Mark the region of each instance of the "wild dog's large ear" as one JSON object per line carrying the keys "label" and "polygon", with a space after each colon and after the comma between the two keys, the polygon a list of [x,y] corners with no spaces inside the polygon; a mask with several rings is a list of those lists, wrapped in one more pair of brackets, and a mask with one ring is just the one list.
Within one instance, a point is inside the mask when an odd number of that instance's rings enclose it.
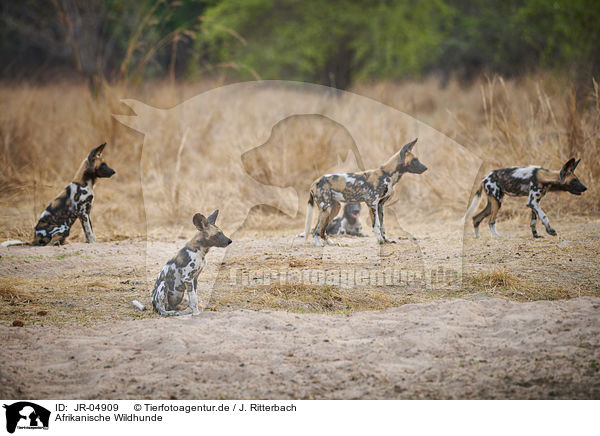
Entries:
{"label": "wild dog's large ear", "polygon": [[215,210],[207,219],[207,220],[209,223],[214,225],[216,221],[219,211],[220,210]]}
{"label": "wild dog's large ear", "polygon": [[579,161],[576,162],[574,158],[571,158],[570,160],[566,162],[560,171],[560,178],[563,179],[569,174],[573,172]]}
{"label": "wild dog's large ear", "polygon": [[99,146],[95,148],[89,153],[88,157],[88,161],[91,163],[96,159],[100,157],[104,148],[106,145],[106,143],[104,143]]}
{"label": "wild dog's large ear", "polygon": [[403,146],[400,153],[400,159],[403,163],[404,162],[405,154],[408,152],[410,152],[416,143],[418,139],[417,137],[416,139],[411,142],[410,142]]}
{"label": "wild dog's large ear", "polygon": [[200,213],[196,213],[193,218],[193,223],[196,227],[199,230],[203,230],[207,227],[208,223],[208,221],[206,217]]}

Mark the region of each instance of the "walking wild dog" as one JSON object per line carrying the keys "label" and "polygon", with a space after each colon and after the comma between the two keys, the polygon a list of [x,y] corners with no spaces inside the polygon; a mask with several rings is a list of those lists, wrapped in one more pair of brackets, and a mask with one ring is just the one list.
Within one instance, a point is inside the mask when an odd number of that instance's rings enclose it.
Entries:
{"label": "walking wild dog", "polygon": [[385,233],[383,208],[385,203],[391,196],[395,185],[404,173],[422,174],[427,169],[411,151],[418,139],[416,139],[404,146],[385,163],[376,169],[353,173],[346,173],[325,175],[313,182],[310,188],[306,217],[304,236],[308,238],[312,218],[313,206],[317,206],[319,210],[318,221],[313,233],[317,246],[322,246],[324,241],[329,243],[326,234],[326,230],[330,221],[336,216],[340,208],[340,202],[364,202],[369,208],[374,233],[379,243],[389,243]]}
{"label": "walking wild dog", "polygon": [[[152,303],[155,310],[161,315],[183,315],[188,314],[199,315],[197,293],[197,277],[206,264],[205,257],[211,247],[226,247],[233,241],[225,236],[215,224],[218,213],[217,209],[207,218],[197,212],[193,217],[193,223],[199,232],[171,259],[166,264],[162,269],[155,283],[152,295]],[[188,295],[188,308],[181,311],[178,307],[182,301],[187,289]],[[134,299],[133,304],[141,310],[145,310],[144,306],[138,301]]]}
{"label": "walking wild dog", "polygon": [[73,180],[55,200],[43,211],[35,228],[34,239],[30,244],[20,241],[6,241],[1,246],[20,245],[32,245],[37,246],[62,244],[69,235],[71,227],[77,218],[81,221],[87,243],[94,243],[95,239],[90,218],[90,213],[94,196],[93,188],[98,178],[110,178],[115,172],[102,159],[102,153],[106,145],[105,143],[91,150],[88,156],[81,164]]}
{"label": "walking wild dog", "polygon": [[486,206],[483,210],[473,217],[473,221],[475,236],[479,238],[479,226],[482,220],[489,216],[489,227],[494,237],[500,237],[495,229],[496,217],[501,206],[502,199],[505,194],[512,196],[528,196],[527,207],[532,208],[530,226],[534,238],[540,238],[536,230],[536,223],[538,216],[545,227],[548,234],[556,236],[556,231],[551,227],[547,216],[541,208],[539,202],[548,191],[566,191],[575,195],[581,195],[587,188],[577,178],[573,173],[580,161],[573,158],[565,163],[560,171],[551,171],[538,166],[516,167],[495,170],[488,174],[482,181],[465,215],[466,218],[477,205],[481,197],[482,189],[486,193],[488,201]]}

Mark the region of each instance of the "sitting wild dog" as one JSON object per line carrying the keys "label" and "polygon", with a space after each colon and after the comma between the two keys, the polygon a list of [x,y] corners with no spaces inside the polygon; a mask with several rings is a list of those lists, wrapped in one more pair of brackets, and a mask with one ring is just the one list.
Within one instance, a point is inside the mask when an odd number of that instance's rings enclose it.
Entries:
{"label": "sitting wild dog", "polygon": [[363,237],[361,224],[359,219],[360,207],[360,203],[347,203],[343,209],[343,217],[336,217],[328,226],[326,231],[328,235],[346,235]]}
{"label": "sitting wild dog", "polygon": [[415,139],[396,153],[385,163],[376,169],[353,173],[346,173],[325,175],[313,182],[310,189],[307,209],[304,235],[308,238],[312,217],[313,206],[318,207],[319,212],[318,221],[313,233],[317,246],[322,246],[324,241],[329,243],[326,234],[326,230],[330,221],[336,216],[340,208],[340,202],[364,202],[369,208],[374,233],[379,243],[385,243],[394,242],[387,239],[385,232],[383,211],[385,202],[391,197],[395,185],[405,173],[421,174],[428,169],[410,152],[418,140]]}
{"label": "sitting wild dog", "polygon": [[[152,295],[152,303],[155,310],[161,315],[185,315],[190,313],[194,315],[199,315],[197,293],[197,277],[206,264],[205,257],[211,247],[226,247],[233,241],[225,236],[215,224],[218,213],[217,209],[207,218],[197,212],[193,218],[193,223],[199,231],[172,259],[168,261],[161,271],[155,283]],[[179,307],[187,289],[188,295],[188,308],[179,311]],[[144,311],[146,309],[139,301],[133,301],[134,305]]]}
{"label": "sitting wild dog", "polygon": [[489,216],[489,227],[494,237],[500,237],[495,229],[495,222],[504,194],[511,196],[528,196],[527,207],[532,208],[530,226],[534,238],[540,238],[536,230],[537,216],[542,221],[548,234],[556,236],[556,231],[551,227],[546,215],[539,205],[540,200],[548,191],[566,191],[575,195],[581,195],[587,188],[577,178],[574,173],[579,161],[572,158],[566,162],[560,171],[551,171],[537,166],[517,167],[494,170],[483,179],[465,215],[466,218],[477,205],[481,197],[482,189],[486,193],[488,201],[486,206],[483,210],[473,217],[475,236],[479,238],[479,225],[483,219]]}
{"label": "sitting wild dog", "polygon": [[90,213],[94,196],[93,188],[98,178],[110,178],[115,172],[102,159],[102,153],[106,145],[105,143],[93,149],[82,163],[73,180],[57,198],[43,211],[35,228],[34,239],[32,243],[25,243],[21,241],[6,241],[1,246],[20,245],[29,245],[38,246],[63,244],[65,240],[69,235],[71,227],[77,218],[81,221],[87,243],[94,243],[95,239],[90,218]]}

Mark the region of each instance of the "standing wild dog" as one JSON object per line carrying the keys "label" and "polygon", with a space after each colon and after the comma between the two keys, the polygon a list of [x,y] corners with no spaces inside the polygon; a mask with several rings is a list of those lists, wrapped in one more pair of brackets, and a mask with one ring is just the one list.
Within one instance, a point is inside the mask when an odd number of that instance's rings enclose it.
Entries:
{"label": "standing wild dog", "polygon": [[[193,216],[193,223],[199,232],[171,259],[166,264],[162,269],[155,283],[152,295],[152,302],[154,309],[162,316],[172,315],[199,314],[197,294],[197,277],[206,264],[205,257],[211,247],[226,247],[233,241],[225,236],[215,224],[218,213],[217,209],[207,218],[198,212]],[[188,308],[181,311],[178,307],[182,301],[187,289],[188,295]],[[132,303],[143,311],[145,307],[136,300]]]}
{"label": "standing wild dog", "polygon": [[343,209],[343,216],[334,218],[328,226],[326,231],[328,235],[345,235],[365,237],[362,233],[362,227],[359,219],[360,207],[360,203],[347,203]]}
{"label": "standing wild dog", "polygon": [[574,174],[575,169],[580,161],[573,158],[566,162],[560,171],[551,171],[538,166],[517,167],[494,170],[483,179],[465,215],[466,218],[476,206],[481,198],[482,189],[486,193],[488,201],[486,207],[473,218],[475,236],[479,238],[479,225],[483,219],[489,216],[489,227],[494,237],[500,237],[495,229],[496,216],[501,206],[502,199],[505,194],[512,196],[528,196],[527,207],[532,208],[530,226],[534,238],[540,238],[536,230],[537,216],[542,221],[548,234],[556,236],[556,231],[551,227],[546,215],[539,205],[540,200],[549,191],[566,191],[575,195],[581,195],[587,188],[577,178]]}
{"label": "standing wild dog", "polygon": [[387,243],[392,242],[386,238],[383,215],[384,204],[391,196],[395,185],[404,173],[411,173],[420,174],[427,170],[426,166],[419,162],[418,158],[410,152],[418,140],[416,139],[406,145],[379,168],[360,172],[325,175],[313,182],[309,192],[304,235],[308,238],[312,217],[313,208],[316,204],[319,210],[318,221],[313,233],[316,245],[321,247],[324,241],[329,243],[326,234],[326,230],[330,221],[336,216],[340,208],[340,202],[364,202],[369,208],[374,233],[379,243]]}
{"label": "standing wild dog", "polygon": [[105,143],[91,150],[88,156],[81,164],[73,180],[55,200],[43,211],[35,228],[34,239],[32,243],[25,243],[21,241],[6,241],[1,246],[20,245],[29,245],[38,246],[62,244],[69,235],[71,227],[77,218],[81,221],[87,243],[94,243],[95,239],[90,218],[90,213],[94,196],[93,187],[98,178],[110,178],[115,172],[102,159],[102,153],[106,145]]}

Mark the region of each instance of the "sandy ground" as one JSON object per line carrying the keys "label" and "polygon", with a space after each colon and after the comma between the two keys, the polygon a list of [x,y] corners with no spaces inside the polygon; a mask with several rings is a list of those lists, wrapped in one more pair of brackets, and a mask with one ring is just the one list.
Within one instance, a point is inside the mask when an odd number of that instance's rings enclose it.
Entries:
{"label": "sandy ground", "polygon": [[[140,312],[129,303],[136,298],[148,306],[153,278],[162,265],[185,241],[126,240],[86,244],[74,241],[62,247],[13,247],[0,249],[0,397],[10,398],[420,398],[600,398],[600,283],[597,266],[600,255],[600,219],[554,220],[560,236],[533,241],[526,223],[506,221],[499,226],[504,238],[494,241],[483,231],[479,241],[467,235],[461,255],[447,247],[456,247],[456,234],[440,240],[424,229],[417,239],[401,236],[396,244],[380,248],[372,238],[340,238],[340,246],[320,250],[289,237],[289,231],[238,235],[230,250],[210,251],[207,268],[200,277],[201,301],[206,310],[199,316],[164,320],[151,311]],[[371,273],[384,270],[407,272],[399,283],[381,281]],[[429,268],[442,265],[450,272],[463,269],[463,277],[452,274],[431,275]],[[356,273],[352,282],[326,278],[339,271]],[[306,282],[302,274],[318,270],[326,276]]]}
{"label": "sandy ground", "polygon": [[600,299],[585,297],[569,301],[518,303],[485,297],[473,299],[409,305],[384,311],[358,313],[351,316],[241,311],[225,313],[205,312],[194,318],[127,321],[77,329],[0,327],[0,335],[3,345],[0,381],[4,391],[1,397],[24,398],[169,398],[173,399],[268,398],[286,399],[451,398],[600,398],[600,380],[598,369],[600,362]]}

